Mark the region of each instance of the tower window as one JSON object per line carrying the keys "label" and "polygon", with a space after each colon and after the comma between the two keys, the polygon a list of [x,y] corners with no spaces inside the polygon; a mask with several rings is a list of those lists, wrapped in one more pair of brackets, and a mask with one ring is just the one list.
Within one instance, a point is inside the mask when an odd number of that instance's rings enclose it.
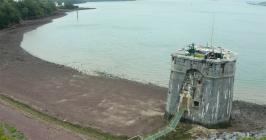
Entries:
{"label": "tower window", "polygon": [[198,84],[201,84],[203,82],[200,80],[198,80]]}
{"label": "tower window", "polygon": [[198,101],[194,101],[193,103],[194,107],[199,107],[199,103],[200,104]]}

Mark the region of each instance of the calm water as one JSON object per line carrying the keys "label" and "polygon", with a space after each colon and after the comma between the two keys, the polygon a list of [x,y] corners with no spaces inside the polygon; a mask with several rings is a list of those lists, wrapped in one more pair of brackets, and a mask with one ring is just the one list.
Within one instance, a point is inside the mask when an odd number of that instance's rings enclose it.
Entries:
{"label": "calm water", "polygon": [[170,54],[179,48],[183,47],[189,43],[193,42],[201,44],[205,44],[210,41],[211,27],[214,18],[215,20],[214,45],[221,46],[230,49],[238,53],[238,57],[235,88],[235,98],[258,103],[265,104],[266,96],[266,7],[249,5],[242,0],[165,0],[140,0],[131,2],[93,2],[80,5],[86,7],[94,7],[98,9],[94,10],[79,11],[79,20],[76,19],[76,12],[69,13],[64,17],[55,20],[51,23],[25,34],[22,47],[32,54],[45,60],[73,67],[90,74],[95,74],[95,71],[104,72],[125,78],[146,83],[150,82],[162,86],[167,86],[170,72]]}

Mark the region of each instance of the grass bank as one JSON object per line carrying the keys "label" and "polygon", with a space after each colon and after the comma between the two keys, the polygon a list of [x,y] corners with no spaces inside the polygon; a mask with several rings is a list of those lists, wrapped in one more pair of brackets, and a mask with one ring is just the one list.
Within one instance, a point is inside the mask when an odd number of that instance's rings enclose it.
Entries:
{"label": "grass bank", "polygon": [[4,102],[5,103],[30,116],[36,119],[38,119],[60,127],[64,128],[80,135],[86,136],[89,137],[93,137],[100,140],[124,140],[128,138],[125,136],[119,136],[113,135],[109,133],[101,131],[101,130],[89,127],[85,127],[77,124],[73,124],[73,123],[61,120],[57,118],[44,113],[37,110],[19,101],[5,95],[0,94],[0,101]]}
{"label": "grass bank", "polygon": [[0,140],[26,140],[26,139],[23,133],[20,132],[13,126],[4,122],[0,122]]}

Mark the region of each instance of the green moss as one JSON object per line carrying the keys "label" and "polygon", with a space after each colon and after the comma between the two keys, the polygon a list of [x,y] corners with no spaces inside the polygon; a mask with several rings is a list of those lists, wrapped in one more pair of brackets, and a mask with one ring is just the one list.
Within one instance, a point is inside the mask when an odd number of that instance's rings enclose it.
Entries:
{"label": "green moss", "polygon": [[181,123],[176,127],[175,131],[172,132],[163,137],[160,138],[160,140],[188,140],[192,139],[191,135],[188,133],[186,132],[192,128],[192,125],[188,124]]}
{"label": "green moss", "polygon": [[2,122],[0,122],[0,140],[26,140],[26,139],[23,134],[24,133],[22,133],[18,131],[17,130],[17,129],[9,124]]}
{"label": "green moss", "polygon": [[195,52],[194,57],[200,58],[204,58],[206,56],[204,54],[196,53]]}

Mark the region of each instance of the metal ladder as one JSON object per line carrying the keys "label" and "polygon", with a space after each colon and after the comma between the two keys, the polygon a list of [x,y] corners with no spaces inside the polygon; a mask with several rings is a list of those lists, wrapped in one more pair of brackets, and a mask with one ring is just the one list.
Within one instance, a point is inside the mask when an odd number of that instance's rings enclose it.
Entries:
{"label": "metal ladder", "polygon": [[184,110],[181,111],[177,112],[176,113],[174,117],[173,117],[168,126],[165,127],[159,130],[159,131],[144,138],[140,136],[136,136],[129,139],[127,140],[130,140],[134,138],[139,137],[140,140],[155,140],[163,136],[164,136],[169,133],[173,131],[173,129],[174,131],[176,127],[180,121],[181,118],[184,112]]}

